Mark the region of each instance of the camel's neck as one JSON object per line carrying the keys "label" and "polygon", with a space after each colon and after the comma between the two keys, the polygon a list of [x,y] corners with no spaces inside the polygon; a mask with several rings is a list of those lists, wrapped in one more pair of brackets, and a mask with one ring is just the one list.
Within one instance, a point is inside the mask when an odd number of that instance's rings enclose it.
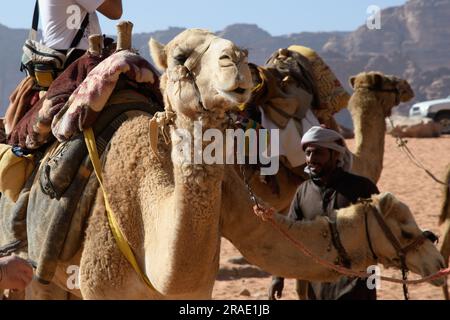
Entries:
{"label": "camel's neck", "polygon": [[356,91],[349,102],[349,108],[354,122],[355,130],[355,147],[353,172],[366,177],[377,183],[380,177],[383,165],[386,126],[383,106],[380,106],[378,101],[374,93],[369,91],[360,92]]}
{"label": "camel's neck", "polygon": [[370,232],[366,231],[365,210],[366,207],[362,205],[359,205],[344,209],[339,210],[338,228],[342,244],[349,255],[352,263],[352,269],[361,271],[365,271],[366,268],[372,265],[376,265],[371,249],[370,250],[368,235]]}
{"label": "camel's neck", "polygon": [[165,216],[160,218],[171,222],[165,225],[172,231],[166,233],[168,237],[160,241],[167,241],[167,247],[170,254],[167,259],[165,268],[168,276],[164,285],[167,293],[177,295],[193,292],[198,288],[207,287],[214,281],[219,261],[220,244],[219,229],[219,221],[221,202],[221,186],[224,174],[224,166],[219,164],[207,165],[202,157],[197,156],[204,146],[212,142],[202,143],[202,137],[207,125],[220,125],[210,123],[204,118],[202,130],[200,123],[196,123],[185,118],[178,117],[174,126],[171,130],[172,146],[172,156],[174,179],[174,193],[168,200],[167,205],[173,209],[165,211]]}

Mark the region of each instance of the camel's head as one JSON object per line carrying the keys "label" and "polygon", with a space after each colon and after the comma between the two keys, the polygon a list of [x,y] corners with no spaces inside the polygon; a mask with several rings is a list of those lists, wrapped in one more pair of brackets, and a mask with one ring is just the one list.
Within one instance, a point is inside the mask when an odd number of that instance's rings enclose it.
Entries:
{"label": "camel's head", "polygon": [[[406,264],[409,270],[424,277],[429,276],[439,271],[445,267],[444,260],[434,244],[437,240],[431,232],[424,232],[418,227],[414,218],[408,207],[389,193],[384,194],[373,197],[374,205],[379,208],[384,220],[403,249],[413,244],[413,249],[407,249],[406,258]],[[368,221],[369,229],[369,234],[371,239],[374,252],[378,257],[380,263],[387,267],[392,267],[401,268],[401,262],[391,241],[381,227],[375,216],[369,213]],[[444,279],[442,278],[431,282],[433,285],[440,286],[444,285]],[[417,240],[424,240],[419,242],[412,244]]]}
{"label": "camel's head", "polygon": [[407,102],[414,98],[414,93],[410,85],[406,80],[390,75],[385,75],[380,72],[364,72],[350,78],[350,85],[355,91],[359,89],[366,89],[375,93],[380,103],[378,104],[384,106],[384,112],[386,117],[391,115],[392,109],[393,108],[401,103]]}
{"label": "camel's head", "polygon": [[185,115],[190,118],[197,118],[207,113],[222,113],[239,104],[245,103],[250,97],[253,84],[248,62],[248,53],[229,41],[218,37],[206,30],[194,29],[188,29],[180,34],[165,46],[152,39],[150,43],[151,55],[158,68],[164,72],[161,78],[161,87],[165,100],[166,108],[171,108],[171,110]]}

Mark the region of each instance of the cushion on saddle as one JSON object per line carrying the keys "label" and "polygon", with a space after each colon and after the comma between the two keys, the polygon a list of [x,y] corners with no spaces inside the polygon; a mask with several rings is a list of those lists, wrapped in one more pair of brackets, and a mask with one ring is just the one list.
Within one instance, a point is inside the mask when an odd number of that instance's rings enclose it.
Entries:
{"label": "cushion on saddle", "polygon": [[10,102],[8,107],[6,111],[4,123],[6,136],[10,134],[20,120],[36,102],[34,98],[37,92],[37,91],[33,89],[35,85],[35,80],[29,76],[22,80],[10,96],[9,100]]}
{"label": "cushion on saddle", "polygon": [[320,103],[318,109],[330,115],[332,115],[340,111],[347,106],[350,96],[343,87],[331,69],[315,51],[307,47],[296,45],[288,47],[288,50],[299,53],[307,58],[311,63],[313,74],[317,87]]}
{"label": "cushion on saddle", "polygon": [[156,70],[151,66],[149,62],[137,54],[131,51],[121,51],[112,55],[100,63],[97,67],[92,70],[83,82],[73,93],[62,110],[53,118],[52,129],[53,134],[60,142],[68,140],[93,124],[111,96],[121,76],[137,84],[146,84],[159,89],[158,79]]}
{"label": "cushion on saddle", "polygon": [[18,123],[10,135],[8,141],[9,145],[16,145],[26,149],[33,150],[37,149],[54,139],[51,133],[51,123],[54,117],[63,107],[73,92],[83,81],[92,69],[102,61],[101,57],[95,56],[87,53],[69,66],[52,84],[44,97],[37,103],[24,116]]}

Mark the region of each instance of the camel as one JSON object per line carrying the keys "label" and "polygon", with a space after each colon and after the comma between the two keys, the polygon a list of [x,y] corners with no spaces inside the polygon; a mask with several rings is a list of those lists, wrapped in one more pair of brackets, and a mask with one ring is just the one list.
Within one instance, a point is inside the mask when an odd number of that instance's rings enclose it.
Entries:
{"label": "camel", "polygon": [[[355,145],[353,173],[366,177],[377,183],[381,175],[383,165],[386,125],[385,118],[391,115],[391,110],[401,102],[408,102],[414,97],[414,93],[407,81],[393,76],[386,76],[379,72],[363,72],[349,79],[354,92],[347,106],[351,113],[355,128]],[[255,193],[276,209],[284,212],[289,209],[292,200],[298,187],[304,180],[300,177],[293,174],[285,166],[281,165],[277,177],[280,189],[279,194],[275,194],[257,175],[252,175],[251,186]],[[297,85],[290,82],[285,85]]]}
{"label": "camel", "polygon": [[[445,182],[447,183],[444,189],[444,199],[441,212],[440,223],[444,225],[444,237],[442,243],[441,253],[448,266],[450,254],[450,165],[449,165],[447,174]],[[444,288],[444,293],[446,300],[450,300],[450,296],[447,285]]]}
{"label": "camel", "polygon": [[[71,292],[87,299],[210,299],[219,266],[221,236],[231,241],[249,261],[269,272],[289,278],[297,278],[318,281],[331,281],[339,279],[339,274],[315,263],[300,252],[267,223],[263,223],[254,215],[251,202],[241,179],[231,165],[192,163],[183,143],[184,138],[196,130],[195,121],[202,120],[203,130],[213,129],[222,134],[226,124],[225,111],[249,99],[252,83],[245,52],[231,42],[220,38],[205,30],[188,29],[165,46],[151,40],[152,58],[164,72],[161,78],[161,87],[165,102],[166,114],[157,116],[171,124],[161,127],[167,129],[172,144],[166,144],[164,137],[158,137],[157,152],[151,152],[150,117],[141,115],[128,120],[116,132],[104,160],[103,179],[109,201],[120,228],[135,254],[138,263],[154,288],[147,287],[119,250],[111,232],[106,215],[103,194],[99,191],[88,222],[83,248],[69,265],[80,265],[80,291]],[[373,197],[371,205],[361,203],[338,212],[337,226],[344,246],[351,257],[353,270],[363,270],[376,263],[369,248],[369,240],[380,262],[388,266],[400,267],[395,252],[371,212],[378,206],[387,224],[402,244],[407,245],[422,234],[408,208],[390,193]],[[275,220],[284,230],[309,247],[318,255],[332,262],[339,257],[331,243],[327,218],[322,218],[306,223],[289,221],[282,215],[275,215]],[[444,261],[431,241],[426,240],[407,256],[407,266],[415,273],[426,276],[442,269]],[[54,282],[65,289],[68,278],[65,272],[67,265],[60,265]],[[433,285],[443,285],[443,279],[433,281]],[[370,238],[365,233],[366,215]]]}

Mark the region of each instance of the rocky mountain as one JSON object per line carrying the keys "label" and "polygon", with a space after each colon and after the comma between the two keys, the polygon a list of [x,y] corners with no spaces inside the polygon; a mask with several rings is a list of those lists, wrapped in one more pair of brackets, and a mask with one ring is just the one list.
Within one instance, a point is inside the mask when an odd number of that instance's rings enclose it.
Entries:
{"label": "rocky mountain", "polygon": [[[369,30],[365,24],[353,32],[323,32],[317,33],[307,32],[297,33],[281,36],[273,36],[256,25],[244,24],[234,24],[216,33],[221,36],[228,39],[249,50],[251,61],[262,65],[275,50],[295,44],[299,44],[310,47],[319,52],[335,72],[342,83],[348,87],[348,78],[362,71],[376,70],[406,78],[410,81],[416,93],[416,101],[446,97],[450,95],[450,0],[409,0],[403,6],[388,8],[381,12],[381,30]],[[0,44],[3,49],[0,55],[0,98],[3,114],[9,93],[22,76],[18,71],[22,44],[27,35],[27,30],[13,30],[0,25]],[[148,38],[153,37],[165,44],[183,29],[174,27],[167,30],[136,34],[134,38],[134,45],[145,57],[149,58],[148,47]],[[345,124],[350,125],[348,113],[338,117]],[[410,105],[399,107],[400,112],[405,112]]]}
{"label": "rocky mountain", "polygon": [[322,48],[321,53],[337,73],[340,79],[344,79],[350,74],[365,70],[377,70],[403,77],[410,81],[416,93],[416,101],[446,97],[450,94],[450,0],[410,0],[403,6],[391,8],[381,11],[381,30],[369,30],[365,25],[345,37],[342,42],[331,38]]}

